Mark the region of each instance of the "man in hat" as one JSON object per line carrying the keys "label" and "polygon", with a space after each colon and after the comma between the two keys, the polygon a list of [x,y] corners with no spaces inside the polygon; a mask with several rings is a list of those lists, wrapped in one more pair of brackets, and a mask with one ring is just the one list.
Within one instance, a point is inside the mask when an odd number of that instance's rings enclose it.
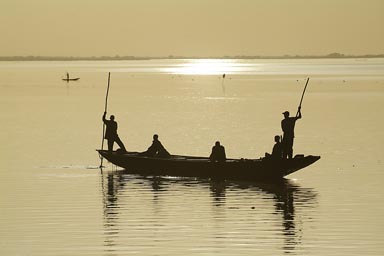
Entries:
{"label": "man in hat", "polygon": [[108,141],[108,151],[111,152],[113,151],[113,145],[115,141],[120,147],[123,152],[127,151],[123,143],[120,139],[117,133],[117,122],[113,119],[115,119],[114,115],[111,115],[109,120],[106,119],[106,112],[104,112],[102,119],[104,123],[106,126],[106,130],[104,138],[105,139]]}
{"label": "man in hat", "polygon": [[298,110],[297,115],[294,117],[290,117],[288,111],[283,112],[284,118],[281,122],[281,126],[283,131],[283,138],[282,142],[283,146],[283,159],[287,159],[285,158],[291,159],[293,154],[293,149],[294,133],[294,129],[296,121],[302,117],[301,112],[301,107],[299,107]]}

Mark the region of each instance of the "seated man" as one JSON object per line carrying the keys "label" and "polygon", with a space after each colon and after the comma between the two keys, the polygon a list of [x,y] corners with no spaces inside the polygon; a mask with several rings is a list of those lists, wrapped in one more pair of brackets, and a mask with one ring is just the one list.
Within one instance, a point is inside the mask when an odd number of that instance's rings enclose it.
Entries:
{"label": "seated man", "polygon": [[275,144],[273,147],[272,154],[267,153],[264,155],[268,158],[278,159],[282,159],[283,157],[283,146],[281,142],[280,141],[280,136],[278,135],[274,136]]}
{"label": "seated man", "polygon": [[147,151],[140,153],[143,155],[151,157],[160,157],[165,158],[170,157],[170,154],[164,147],[158,139],[158,135],[156,134],[153,135],[153,140],[152,144],[147,150]]}
{"label": "seated man", "polygon": [[214,144],[216,145],[212,147],[212,151],[210,156],[210,160],[213,162],[225,162],[226,160],[226,156],[225,149],[222,145],[221,146],[219,141],[218,141]]}

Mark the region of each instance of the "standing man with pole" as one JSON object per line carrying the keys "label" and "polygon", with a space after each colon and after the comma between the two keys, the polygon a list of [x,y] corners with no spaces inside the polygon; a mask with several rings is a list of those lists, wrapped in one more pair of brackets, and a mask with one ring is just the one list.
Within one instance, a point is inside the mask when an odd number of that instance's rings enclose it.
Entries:
{"label": "standing man with pole", "polygon": [[294,133],[294,129],[296,121],[302,117],[301,112],[301,106],[300,108],[299,106],[297,114],[298,113],[296,117],[290,117],[288,111],[283,112],[284,116],[284,118],[281,122],[281,126],[283,131],[283,138],[282,142],[283,146],[283,159],[287,159],[285,158],[291,159],[293,155],[293,149]]}
{"label": "standing man with pole", "polygon": [[308,84],[309,80],[309,77],[306,82],[298,109],[297,113],[295,117],[290,117],[288,111],[283,112],[284,118],[281,122],[281,126],[283,131],[283,137],[282,141],[283,147],[283,159],[287,159],[285,158],[291,159],[293,156],[293,152],[294,132],[295,124],[297,120],[302,118],[301,110],[301,106],[306,88]]}
{"label": "standing man with pole", "polygon": [[[102,118],[103,122],[102,141],[101,150],[103,150],[104,144],[104,139],[108,140],[108,151],[111,152],[113,151],[113,145],[115,141],[120,147],[123,151],[126,151],[125,147],[121,140],[120,139],[117,134],[117,122],[113,120],[116,118],[112,115],[110,116],[110,120],[107,120],[106,117],[108,103],[108,99],[110,83],[110,73],[109,71],[108,78],[108,83],[105,100],[105,106],[104,113]],[[101,159],[100,168],[104,167],[103,166],[103,158],[101,155]]]}
{"label": "standing man with pole", "polygon": [[125,153],[126,150],[125,147],[123,143],[120,139],[117,133],[117,122],[113,119],[115,119],[114,115],[111,115],[109,120],[106,119],[106,113],[108,112],[104,112],[102,119],[105,125],[106,125],[106,129],[104,138],[108,141],[108,151],[111,153],[113,150],[113,145],[115,141]]}

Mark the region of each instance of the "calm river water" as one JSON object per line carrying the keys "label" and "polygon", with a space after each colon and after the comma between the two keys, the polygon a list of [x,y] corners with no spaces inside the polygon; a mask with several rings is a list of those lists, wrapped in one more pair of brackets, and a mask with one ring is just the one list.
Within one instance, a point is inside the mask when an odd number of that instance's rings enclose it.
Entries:
{"label": "calm river water", "polygon": [[[0,255],[254,255],[384,255],[384,204],[382,199],[384,174],[383,152],[384,134],[384,59],[358,59],[338,60],[324,59],[320,60],[184,60],[37,62],[0,62],[1,153],[0,190]],[[281,133],[280,122],[286,109],[295,114],[307,76],[311,78],[302,106],[303,118],[296,123],[295,153],[318,155],[322,157],[319,161],[275,184],[162,177],[143,177],[128,174],[110,164],[101,172],[98,168],[100,160],[95,150],[101,146],[102,120],[108,72],[112,72],[107,114],[114,114],[119,125],[119,134],[129,151],[144,151],[150,145],[155,132],[170,153],[206,156],[217,139],[226,147],[228,158],[259,158],[272,149],[274,136]],[[68,83],[62,80],[67,72],[81,80]]]}

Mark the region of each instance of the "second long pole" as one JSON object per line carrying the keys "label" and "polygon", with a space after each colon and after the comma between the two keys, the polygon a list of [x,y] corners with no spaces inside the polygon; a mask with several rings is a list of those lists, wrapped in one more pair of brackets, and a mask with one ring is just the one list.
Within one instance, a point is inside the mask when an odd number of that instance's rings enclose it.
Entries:
{"label": "second long pole", "polygon": [[[111,73],[109,71],[108,76],[108,82],[106,94],[105,101],[105,106],[104,111],[106,114],[107,110],[108,104],[108,99],[110,84],[110,77]],[[105,127],[106,126],[104,122],[103,123],[102,140],[101,150],[103,150],[104,144]],[[104,167],[103,166],[103,158],[101,155],[101,159],[100,168]]]}

